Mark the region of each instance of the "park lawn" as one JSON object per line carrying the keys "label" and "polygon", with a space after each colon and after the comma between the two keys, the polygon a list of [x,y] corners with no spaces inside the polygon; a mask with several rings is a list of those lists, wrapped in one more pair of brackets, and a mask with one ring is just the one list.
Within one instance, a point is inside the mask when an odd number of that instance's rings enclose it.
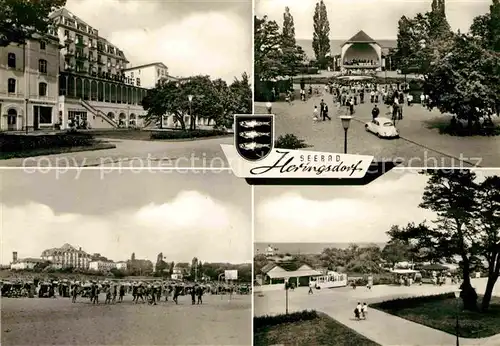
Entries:
{"label": "park lawn", "polygon": [[341,346],[345,345],[368,346],[378,346],[380,345],[366,338],[324,314],[318,313],[317,317],[311,320],[283,323],[267,327],[258,328],[254,330],[254,346],[277,345],[293,346],[302,345],[336,345]]}
{"label": "park lawn", "polygon": [[[456,323],[457,301],[453,294],[444,294],[446,295],[433,296],[437,299],[429,299],[411,298],[398,300],[399,307],[395,307],[387,306],[390,301],[370,305],[371,307],[402,318],[436,329],[452,334],[456,334]],[[461,311],[459,314],[459,336],[465,338],[480,338],[489,337],[500,333],[500,297],[492,297],[491,303],[489,311],[484,313],[478,312]],[[479,296],[478,302],[479,304],[483,296]]]}
{"label": "park lawn", "polygon": [[87,130],[85,131],[97,137],[113,139],[132,140],[143,140],[147,141],[150,140],[151,133],[150,131],[146,131],[135,129],[111,129],[109,130]]}
{"label": "park lawn", "polygon": [[154,141],[179,141],[196,140],[206,138],[206,139],[224,136],[232,136],[233,134],[218,130],[196,129],[198,130],[164,129],[141,130],[137,129],[114,129],[112,130],[91,130],[86,132],[96,137],[104,138],[108,139],[129,140]]}

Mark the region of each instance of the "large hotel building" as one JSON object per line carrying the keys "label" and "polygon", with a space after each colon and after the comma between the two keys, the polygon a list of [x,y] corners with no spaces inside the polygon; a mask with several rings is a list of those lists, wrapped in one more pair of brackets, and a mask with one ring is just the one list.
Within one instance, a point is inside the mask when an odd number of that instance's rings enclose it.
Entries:
{"label": "large hotel building", "polygon": [[169,80],[168,69],[163,63],[155,63],[127,68],[129,63],[123,51],[101,36],[98,31],[62,7],[51,15],[55,25],[47,35],[34,37],[24,45],[12,44],[6,47],[0,47],[0,130],[12,130],[67,129],[71,123],[87,128],[143,127],[141,116],[146,113],[142,107],[141,102],[149,88],[153,88],[159,80]]}

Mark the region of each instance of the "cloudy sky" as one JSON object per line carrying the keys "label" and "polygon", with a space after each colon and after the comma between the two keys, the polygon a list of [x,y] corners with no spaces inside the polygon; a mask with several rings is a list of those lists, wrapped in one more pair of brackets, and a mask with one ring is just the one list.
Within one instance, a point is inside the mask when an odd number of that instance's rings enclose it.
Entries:
{"label": "cloudy sky", "polygon": [[7,264],[11,261],[12,251],[18,251],[20,258],[39,257],[44,249],[62,246],[65,242],[91,253],[99,253],[116,261],[129,259],[132,252],[138,257],[155,261],[158,253],[163,252],[168,261],[190,261],[196,255],[201,261],[243,263],[252,259],[251,212],[250,188],[242,179],[234,178],[229,172],[217,173],[202,173],[118,172],[106,174],[102,180],[98,170],[85,171],[76,179],[75,171],[66,173],[58,178],[54,172],[29,174],[16,169],[0,172],[1,220],[1,264]]}
{"label": "cloudy sky", "polygon": [[[255,225],[255,241],[269,244],[282,242],[293,243],[307,242],[328,243],[380,243],[388,240],[385,233],[395,224],[403,226],[412,221],[418,223],[425,220],[433,220],[436,216],[431,212],[418,208],[427,179],[427,177],[408,170],[393,170],[366,186],[352,187],[335,186],[331,187],[320,186],[316,187],[255,187],[256,214]],[[482,176],[482,171],[476,171],[478,178]],[[500,169],[488,174],[500,174]]]}
{"label": "cloudy sky", "polygon": [[[331,32],[330,39],[348,39],[362,29],[374,39],[395,39],[397,35],[398,20],[402,15],[413,16],[417,13],[430,10],[432,0],[325,0]],[[267,15],[269,19],[276,20],[280,26],[282,25],[284,8],[288,6],[294,18],[296,38],[301,39],[312,39],[313,25],[312,19],[316,2],[312,0],[255,0],[257,16]],[[475,16],[488,12],[492,0],[446,0],[446,15],[453,30],[467,31]]]}
{"label": "cloudy sky", "polygon": [[245,72],[250,74],[252,61],[252,0],[84,0],[67,0],[66,8],[92,26],[98,29],[100,34],[123,50],[133,66],[157,61],[165,63],[169,69],[169,73],[174,76],[188,76],[198,74],[206,74],[229,81]]}

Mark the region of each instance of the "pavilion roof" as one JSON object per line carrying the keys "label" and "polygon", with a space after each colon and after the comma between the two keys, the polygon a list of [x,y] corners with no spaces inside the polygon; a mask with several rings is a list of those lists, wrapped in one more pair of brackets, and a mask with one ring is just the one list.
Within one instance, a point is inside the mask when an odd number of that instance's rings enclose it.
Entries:
{"label": "pavilion roof", "polygon": [[360,30],[360,31],[344,43],[344,44],[353,43],[378,43],[373,39],[367,34],[362,30]]}

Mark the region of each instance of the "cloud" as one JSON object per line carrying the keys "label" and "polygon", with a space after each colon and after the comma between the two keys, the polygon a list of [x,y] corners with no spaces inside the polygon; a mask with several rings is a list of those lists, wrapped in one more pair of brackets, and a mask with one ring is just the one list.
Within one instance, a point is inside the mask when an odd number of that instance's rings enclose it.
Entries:
{"label": "cloud", "polygon": [[149,1],[81,0],[83,1],[70,0],[67,5],[68,9],[97,28],[104,37],[124,51],[132,66],[159,61],[166,64],[172,76],[189,76],[199,74],[207,74],[215,78],[222,78],[230,82],[244,72],[250,73],[252,64],[251,11],[243,15],[234,11],[225,10],[217,2],[213,6],[214,10],[205,10],[211,4],[193,2],[190,12],[180,8],[182,4],[173,2]]}
{"label": "cloud", "polygon": [[392,172],[390,179],[382,179],[367,186],[350,188],[326,187],[322,188],[322,195],[317,198],[301,193],[301,188],[295,188],[270,197],[259,198],[257,189],[256,196],[257,200],[255,238],[257,242],[383,242],[388,240],[385,233],[393,224],[404,225],[412,221],[416,222],[433,219],[434,213],[418,208],[426,180],[424,176],[411,173],[397,176]]}
{"label": "cloud", "polygon": [[168,261],[189,261],[195,256],[203,261],[240,263],[250,261],[252,240],[249,215],[232,206],[195,191],[182,191],[172,201],[162,204],[150,204],[134,210],[123,210],[107,215],[92,216],[75,213],[57,214],[47,205],[32,203],[21,206],[9,207],[2,204],[2,263],[10,263],[12,251],[19,251],[19,257],[39,257],[44,249],[60,246],[65,243],[69,243],[90,253],[99,253],[114,260],[127,260],[134,251],[138,258],[145,258],[155,261],[157,253],[162,252]]}

